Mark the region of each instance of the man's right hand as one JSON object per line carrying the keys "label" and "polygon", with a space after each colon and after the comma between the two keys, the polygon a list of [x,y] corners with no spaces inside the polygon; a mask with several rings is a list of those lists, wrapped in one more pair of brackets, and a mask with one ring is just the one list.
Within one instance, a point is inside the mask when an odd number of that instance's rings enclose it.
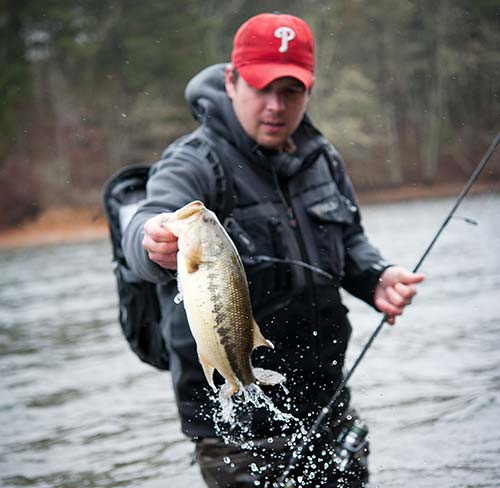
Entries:
{"label": "man's right hand", "polygon": [[161,224],[161,222],[165,214],[160,214],[146,221],[144,228],[144,235],[142,243],[143,247],[148,253],[149,258],[154,262],[160,266],[167,269],[176,269],[177,267],[178,237],[165,229]]}

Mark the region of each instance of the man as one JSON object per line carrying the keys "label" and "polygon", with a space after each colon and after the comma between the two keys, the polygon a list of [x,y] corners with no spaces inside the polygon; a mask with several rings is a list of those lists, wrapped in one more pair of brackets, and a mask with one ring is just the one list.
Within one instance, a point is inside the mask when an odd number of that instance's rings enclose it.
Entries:
{"label": "man", "polygon": [[[340,382],[350,328],[338,288],[342,287],[389,316],[388,321],[391,325],[416,293],[415,287],[424,277],[385,262],[364,234],[354,193],[338,153],[305,115],[314,81],[314,38],[307,24],[297,17],[280,14],[261,14],[246,21],[234,37],[231,65],[215,65],[198,74],[187,86],[186,97],[201,127],[170,146],[153,169],[148,184],[148,196],[129,224],[123,242],[128,264],[144,279],[159,284],[162,307],[162,331],[169,352],[172,376],[183,432],[197,441],[197,458],[207,485],[234,487],[264,486],[280,476],[289,455],[289,433],[263,408],[252,413],[249,435],[254,441],[252,450],[225,443],[218,437],[210,412],[213,407],[183,307],[174,303],[177,239],[160,225],[161,213],[174,211],[192,200],[202,200],[211,210],[217,208],[245,263],[254,314],[265,337],[274,342],[275,350],[254,352],[253,365],[276,370],[287,376],[287,390],[274,387],[265,390],[279,408],[287,408],[308,427]],[[309,486],[336,486],[341,477],[350,486],[361,486],[368,477],[365,452],[363,458],[354,460],[348,472],[338,473],[333,467],[309,469]],[[356,416],[349,408],[349,390],[345,389],[325,438],[332,441]],[[283,262],[269,262],[255,256],[268,256]],[[221,159],[232,166],[225,171]],[[315,268],[297,265],[299,261]],[[229,206],[220,202],[229,199]]]}

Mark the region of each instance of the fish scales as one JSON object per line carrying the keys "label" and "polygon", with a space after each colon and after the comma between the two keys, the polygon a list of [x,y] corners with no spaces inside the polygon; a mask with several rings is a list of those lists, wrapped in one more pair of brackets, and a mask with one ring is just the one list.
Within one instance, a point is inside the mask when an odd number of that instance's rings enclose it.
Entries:
{"label": "fish scales", "polygon": [[215,329],[236,377],[240,379],[244,385],[254,382],[255,378],[252,372],[249,358],[253,347],[252,335],[248,334],[248,330],[251,326],[251,319],[252,315],[249,300],[246,300],[246,290],[242,285],[241,280],[235,270],[239,265],[233,253],[229,253],[228,260],[222,256],[213,267],[220,267],[220,273],[211,272],[208,276],[210,299],[213,305],[213,312],[215,316]]}

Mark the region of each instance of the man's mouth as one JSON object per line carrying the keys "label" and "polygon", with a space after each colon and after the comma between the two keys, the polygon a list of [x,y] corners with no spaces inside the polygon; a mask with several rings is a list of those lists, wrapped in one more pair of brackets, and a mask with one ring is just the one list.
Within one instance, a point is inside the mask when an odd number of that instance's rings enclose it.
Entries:
{"label": "man's mouth", "polygon": [[282,128],[286,126],[285,125],[283,122],[275,121],[263,121],[262,124],[267,128],[271,130],[277,130]]}

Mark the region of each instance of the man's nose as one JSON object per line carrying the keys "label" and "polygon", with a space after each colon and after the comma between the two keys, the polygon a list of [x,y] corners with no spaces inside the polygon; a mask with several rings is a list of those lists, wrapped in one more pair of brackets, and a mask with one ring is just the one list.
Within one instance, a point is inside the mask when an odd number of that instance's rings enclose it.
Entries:
{"label": "man's nose", "polygon": [[278,91],[272,91],[267,94],[267,108],[274,111],[280,111],[284,110],[285,106],[285,101],[284,97],[282,93]]}

